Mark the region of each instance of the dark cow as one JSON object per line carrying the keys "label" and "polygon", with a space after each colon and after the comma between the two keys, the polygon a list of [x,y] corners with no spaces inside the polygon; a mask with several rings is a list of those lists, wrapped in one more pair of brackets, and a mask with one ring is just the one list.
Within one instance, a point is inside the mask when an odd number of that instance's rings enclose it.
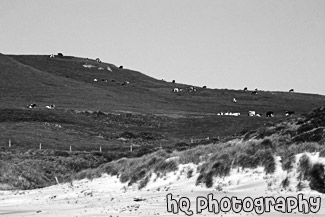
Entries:
{"label": "dark cow", "polygon": [[101,60],[98,58],[96,58],[96,61],[99,63],[101,63]]}
{"label": "dark cow", "polygon": [[119,69],[123,69],[123,68],[122,64],[120,67],[119,65]]}
{"label": "dark cow", "polygon": [[205,89],[208,87],[204,86],[201,88]]}
{"label": "dark cow", "polygon": [[245,86],[244,91],[247,91],[249,89],[246,87]]}
{"label": "dark cow", "polygon": [[251,94],[253,95],[257,95],[257,91],[255,90],[256,91],[252,91]]}
{"label": "dark cow", "polygon": [[112,78],[111,82],[115,82],[114,78],[113,80]]}
{"label": "dark cow", "polygon": [[175,83],[175,80],[172,80],[172,83]]}
{"label": "dark cow", "polygon": [[123,86],[129,84],[129,82],[128,81],[124,81],[121,85]]}
{"label": "dark cow", "polygon": [[36,104],[31,104],[27,105],[27,108],[35,108],[36,106]]}
{"label": "dark cow", "polygon": [[292,111],[286,111],[285,114],[286,116],[290,116],[296,112]]}
{"label": "dark cow", "polygon": [[294,89],[290,89],[289,92],[294,92]]}
{"label": "dark cow", "polygon": [[190,93],[192,92],[196,92],[196,88],[193,86],[189,86],[191,87],[186,87],[186,90],[187,88]]}
{"label": "dark cow", "polygon": [[58,53],[57,56],[63,57],[63,54],[62,53]]}
{"label": "dark cow", "polygon": [[274,112],[273,111],[270,111],[266,112],[266,117],[274,117]]}

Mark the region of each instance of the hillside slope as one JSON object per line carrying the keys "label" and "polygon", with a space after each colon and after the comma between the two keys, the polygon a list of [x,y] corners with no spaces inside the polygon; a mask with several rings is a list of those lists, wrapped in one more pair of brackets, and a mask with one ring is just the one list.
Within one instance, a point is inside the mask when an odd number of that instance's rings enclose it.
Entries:
{"label": "hillside slope", "polygon": [[[49,56],[31,55],[0,55],[1,87],[5,89],[1,94],[1,98],[10,99],[11,106],[19,107],[32,102],[42,105],[48,103],[55,104],[61,108],[88,109],[106,111],[124,111],[157,114],[167,114],[171,115],[178,114],[184,115],[189,114],[201,114],[231,111],[245,113],[249,110],[254,110],[263,114],[270,110],[283,116],[285,110],[294,110],[297,114],[306,112],[323,104],[325,100],[323,96],[309,94],[273,92],[261,91],[255,96],[243,91],[197,88],[197,92],[184,91],[180,93],[172,93],[172,87],[184,87],[187,85],[176,84],[155,79],[138,72],[126,69],[120,69],[111,64],[97,62],[86,58],[64,57],[49,58]],[[235,104],[231,102],[234,96],[239,101]],[[126,81],[131,82],[126,85],[120,85]],[[83,65],[94,66],[88,69]],[[99,80],[94,83],[94,79]]]}
{"label": "hillside slope", "polygon": [[[110,150],[115,146],[121,147],[126,143],[134,143],[138,145],[171,146],[176,143],[183,142],[188,143],[201,140],[207,137],[217,141],[221,138],[243,134],[266,124],[275,123],[285,119],[285,110],[295,111],[294,116],[307,112],[316,107],[323,105],[325,100],[324,96],[311,94],[258,91],[258,95],[252,95],[250,91],[202,88],[196,87],[196,92],[190,92],[187,85],[162,81],[132,70],[119,68],[112,64],[100,62],[86,58],[66,56],[56,56],[52,58],[46,55],[6,55],[0,54],[0,91],[1,127],[2,131],[0,138],[2,146],[6,146],[9,139],[19,147],[31,148],[36,144],[43,143],[45,148],[67,149],[68,145],[85,150],[98,150],[99,145]],[[241,112],[240,117],[226,116],[216,116],[217,112]],[[250,109],[262,114],[261,118],[246,116]],[[267,111],[275,112],[275,118],[268,118],[264,116]],[[176,93],[171,92],[174,87],[184,88],[182,92]],[[32,103],[38,104],[35,109],[27,109],[26,105]],[[55,110],[49,110],[44,107],[51,104],[56,104]],[[237,99],[237,103],[232,102],[233,97]]]}

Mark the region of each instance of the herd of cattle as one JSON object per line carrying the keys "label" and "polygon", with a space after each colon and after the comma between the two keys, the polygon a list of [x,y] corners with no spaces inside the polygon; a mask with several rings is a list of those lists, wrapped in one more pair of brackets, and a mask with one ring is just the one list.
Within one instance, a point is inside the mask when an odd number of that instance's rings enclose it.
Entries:
{"label": "herd of cattle", "polygon": [[[240,113],[224,112],[220,112],[216,114],[219,116],[221,115],[230,116],[240,116]],[[247,115],[251,117],[262,117],[262,114],[258,113],[255,112],[257,111],[248,111]],[[267,117],[274,117],[274,113],[273,111],[269,111],[264,115]],[[296,112],[292,111],[286,111],[285,114],[285,116],[290,116],[294,114]],[[258,91],[256,88],[255,90],[250,93],[256,96]],[[237,99],[235,98],[233,98],[232,101],[233,103],[237,103]],[[246,88],[245,86],[244,91],[248,91],[247,86]],[[294,90],[292,89],[290,89],[289,92],[294,92]]]}
{"label": "herd of cattle", "polygon": [[[186,86],[185,88],[175,87],[172,90],[173,93],[178,93],[182,92],[195,93],[197,90],[197,88],[193,86]],[[234,112],[220,112],[216,114],[219,116],[239,116],[242,114],[238,112],[232,113]],[[251,117],[262,117],[262,114],[258,113],[254,111],[250,111],[246,114]],[[264,115],[267,117],[274,117],[274,113],[273,111],[269,111]],[[92,81],[96,82],[100,81],[104,82],[108,82],[108,79],[98,79],[96,78]],[[293,111],[286,111],[284,116],[290,116],[295,113]],[[86,64],[82,65],[86,68],[90,68],[97,67],[89,64]],[[256,95],[258,94],[258,90],[257,87],[254,91],[250,91],[252,95]],[[31,105],[27,105],[27,108],[36,108],[36,104],[29,104]],[[56,105],[50,105],[45,107],[48,109],[54,109]],[[122,86],[126,85],[130,83],[129,81],[123,81],[125,82],[121,83]],[[232,101],[233,103],[237,103],[237,99],[233,97]],[[98,58],[96,58],[95,62],[101,63],[101,60]],[[64,55],[63,54],[59,52],[57,56],[61,57]],[[52,54],[48,57],[53,58],[56,56]],[[110,67],[106,67],[108,71],[112,71]],[[247,91],[249,91],[248,90],[247,86],[242,90]],[[103,66],[98,68],[100,70],[104,70]],[[208,87],[204,86],[203,85],[202,89],[206,89]],[[294,92],[294,89],[290,89],[289,92]],[[123,66],[119,66],[119,69],[123,69]],[[111,82],[116,82],[114,79],[109,81]],[[176,83],[175,80],[172,80],[172,83]]]}
{"label": "herd of cattle", "polygon": [[[240,113],[224,112],[220,112],[216,114],[219,116],[224,116],[222,115],[229,116],[239,116],[242,114]],[[249,111],[247,114],[248,116],[253,117],[262,117],[262,114],[258,113],[255,112],[257,111]],[[265,116],[268,117],[274,117],[274,113],[273,111],[269,111],[267,112],[266,112]],[[292,111],[286,111],[285,114],[285,116],[290,116],[294,114],[296,112]]]}
{"label": "herd of cattle", "polygon": [[[38,106],[34,103],[27,105],[26,107],[30,109],[36,108]],[[45,106],[45,108],[50,109],[54,109],[55,107],[55,105],[54,104],[50,104],[52,105]]]}

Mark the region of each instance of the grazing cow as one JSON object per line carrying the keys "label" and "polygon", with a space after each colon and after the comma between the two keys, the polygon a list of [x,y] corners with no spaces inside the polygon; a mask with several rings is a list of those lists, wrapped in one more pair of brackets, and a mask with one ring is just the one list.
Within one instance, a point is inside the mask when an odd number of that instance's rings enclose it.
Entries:
{"label": "grazing cow", "polygon": [[257,91],[252,91],[251,94],[253,95],[257,95]]}
{"label": "grazing cow", "polygon": [[246,87],[245,86],[244,91],[247,91],[249,89]]}
{"label": "grazing cow", "polygon": [[274,115],[273,111],[270,111],[266,112],[266,117],[274,117]]}
{"label": "grazing cow", "polygon": [[254,116],[258,117],[261,117],[261,114],[258,113]]}
{"label": "grazing cow", "polygon": [[173,88],[172,92],[177,93],[182,91],[182,89],[177,87],[175,88]]}
{"label": "grazing cow", "polygon": [[258,91],[257,87],[256,89],[255,87],[255,91]]}
{"label": "grazing cow", "polygon": [[99,67],[98,70],[104,70],[104,68],[103,67]]}
{"label": "grazing cow", "polygon": [[26,108],[31,108],[29,109],[34,108],[36,107],[36,104],[30,104],[26,106],[28,107]]}
{"label": "grazing cow", "polygon": [[256,112],[254,111],[249,111],[248,114],[248,116],[255,116]]}
{"label": "grazing cow", "polygon": [[119,65],[119,69],[123,69],[123,68],[122,64],[120,67]]}
{"label": "grazing cow", "polygon": [[237,102],[236,98],[233,98],[232,101],[233,103],[237,103]]}
{"label": "grazing cow", "polygon": [[175,80],[172,80],[172,83],[175,83]]}
{"label": "grazing cow", "polygon": [[205,89],[208,87],[206,86],[201,87],[204,89]]}
{"label": "grazing cow", "polygon": [[240,113],[236,112],[238,113],[232,113],[232,116],[240,116]]}
{"label": "grazing cow", "polygon": [[196,88],[192,86],[187,88],[189,89],[189,92],[196,92]]}
{"label": "grazing cow", "polygon": [[99,63],[101,63],[101,60],[98,58],[96,58],[96,61]]}
{"label": "grazing cow", "polygon": [[123,86],[129,84],[129,82],[128,81],[124,81],[121,85]]}
{"label": "grazing cow", "polygon": [[54,58],[55,57],[53,53],[52,55],[51,53],[50,58]]}
{"label": "grazing cow", "polygon": [[48,109],[54,109],[55,107],[55,105],[53,104],[45,107]]}
{"label": "grazing cow", "polygon": [[114,78],[113,80],[112,78],[111,82],[115,82]]}
{"label": "grazing cow", "polygon": [[286,111],[285,114],[285,116],[290,116],[296,112],[292,111]]}
{"label": "grazing cow", "polygon": [[62,53],[58,53],[57,56],[63,57],[63,54]]}
{"label": "grazing cow", "polygon": [[95,79],[94,78],[94,82],[97,82],[99,80]]}
{"label": "grazing cow", "polygon": [[82,66],[85,68],[89,68],[90,69],[96,66],[89,64],[87,64],[87,63]]}
{"label": "grazing cow", "polygon": [[289,91],[290,93],[295,91],[293,90],[295,89],[290,89]]}

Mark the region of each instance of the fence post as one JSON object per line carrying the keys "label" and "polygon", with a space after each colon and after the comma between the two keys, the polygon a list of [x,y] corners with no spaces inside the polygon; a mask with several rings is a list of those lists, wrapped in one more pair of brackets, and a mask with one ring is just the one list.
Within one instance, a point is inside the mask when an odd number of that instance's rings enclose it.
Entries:
{"label": "fence post", "polygon": [[102,149],[100,145],[100,152],[102,152]]}
{"label": "fence post", "polygon": [[11,140],[9,138],[9,145],[8,143],[10,149],[11,145]]}
{"label": "fence post", "polygon": [[59,182],[56,176],[55,177],[57,184],[59,184]]}
{"label": "fence post", "polygon": [[42,148],[42,144],[40,143],[39,148],[41,151]]}
{"label": "fence post", "polygon": [[130,145],[130,152],[132,152],[133,151],[132,146],[132,142]]}
{"label": "fence post", "polygon": [[70,153],[72,150],[72,148],[70,144]]}

